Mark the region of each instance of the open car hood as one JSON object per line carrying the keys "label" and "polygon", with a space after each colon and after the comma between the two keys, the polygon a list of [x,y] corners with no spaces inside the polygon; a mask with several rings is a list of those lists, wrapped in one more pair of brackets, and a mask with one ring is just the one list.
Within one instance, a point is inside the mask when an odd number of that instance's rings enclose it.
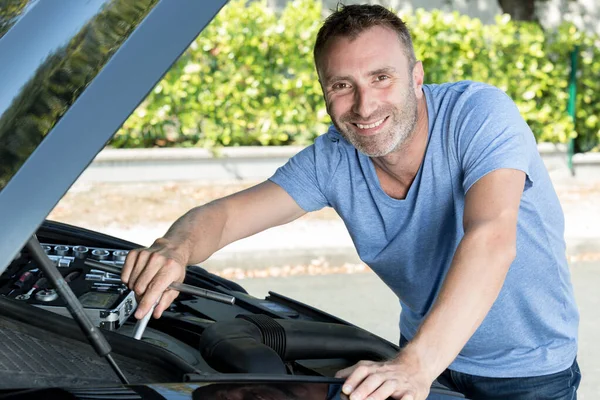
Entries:
{"label": "open car hood", "polygon": [[4,272],[11,261],[82,172],[169,68],[224,5],[228,0],[194,1],[150,0],[67,0],[61,1],[5,0],[0,11],[0,157],[0,273]]}
{"label": "open car hood", "polygon": [[[64,0],[58,1],[4,0],[0,9],[0,201],[0,352],[4,364],[0,372],[0,398],[138,399],[285,398],[327,399],[339,397],[339,381],[333,378],[336,372],[361,360],[384,360],[396,356],[399,347],[340,319],[274,292],[262,300],[248,294],[241,286],[195,266],[188,267],[184,283],[199,290],[183,294],[138,337],[134,312],[137,305],[135,296],[113,271],[122,266],[127,253],[139,245],[73,226],[44,220],[46,216],[167,70],[222,7],[227,0]],[[462,397],[434,385],[432,400]],[[227,305],[215,300],[215,294],[233,299]],[[48,286],[52,272],[61,276]],[[101,330],[103,334],[90,341],[92,334]],[[70,317],[80,315],[77,323]]]}

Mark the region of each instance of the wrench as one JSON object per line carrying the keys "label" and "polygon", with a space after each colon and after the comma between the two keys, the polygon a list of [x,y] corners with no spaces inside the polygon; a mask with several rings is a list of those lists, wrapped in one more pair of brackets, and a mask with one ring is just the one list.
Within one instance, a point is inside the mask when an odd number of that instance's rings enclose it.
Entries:
{"label": "wrench", "polygon": [[22,288],[27,281],[36,275],[39,271],[40,270],[36,268],[25,272],[24,274],[20,276],[18,280],[13,283],[12,288],[8,295],[9,296],[16,290]]}
{"label": "wrench", "polygon": [[29,299],[33,293],[33,292],[46,284],[46,278],[39,278],[41,279],[37,280],[30,290],[27,293],[16,296],[15,299],[18,300],[25,301]]}

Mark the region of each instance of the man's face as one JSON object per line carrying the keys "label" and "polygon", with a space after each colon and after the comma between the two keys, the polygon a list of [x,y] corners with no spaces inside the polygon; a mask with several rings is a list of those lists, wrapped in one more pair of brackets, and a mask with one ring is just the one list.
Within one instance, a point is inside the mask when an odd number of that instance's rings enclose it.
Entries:
{"label": "man's face", "polygon": [[379,157],[384,156],[397,149],[409,139],[414,131],[417,119],[417,89],[414,84],[413,75],[402,45],[396,33],[387,27],[376,26],[366,30],[353,40],[347,37],[334,37],[327,44],[317,64],[329,115],[339,132],[360,151],[371,157]]}

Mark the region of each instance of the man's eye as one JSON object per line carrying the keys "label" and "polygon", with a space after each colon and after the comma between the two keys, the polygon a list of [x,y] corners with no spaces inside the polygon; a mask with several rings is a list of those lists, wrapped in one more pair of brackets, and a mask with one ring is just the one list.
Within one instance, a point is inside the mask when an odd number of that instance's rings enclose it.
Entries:
{"label": "man's eye", "polygon": [[349,86],[348,84],[341,82],[337,83],[335,83],[332,87],[333,90],[340,90],[348,88]]}
{"label": "man's eye", "polygon": [[381,75],[377,76],[376,80],[379,81],[384,81],[389,79],[389,76],[385,75]]}

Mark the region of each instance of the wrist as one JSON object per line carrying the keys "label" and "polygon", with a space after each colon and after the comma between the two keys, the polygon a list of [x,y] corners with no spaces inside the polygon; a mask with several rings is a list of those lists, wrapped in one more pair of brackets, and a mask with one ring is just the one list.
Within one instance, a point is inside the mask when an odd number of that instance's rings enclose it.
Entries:
{"label": "wrist", "polygon": [[166,237],[162,237],[155,240],[152,247],[157,247],[165,249],[172,255],[176,255],[176,257],[172,257],[183,266],[187,266],[189,260],[191,255],[191,249],[190,245],[187,240],[181,241],[174,240],[170,238]]}
{"label": "wrist", "polygon": [[445,367],[440,368],[436,359],[434,351],[420,344],[411,342],[401,350],[396,359],[399,363],[406,363],[414,366],[418,370],[420,375],[429,382],[433,382],[441,373]]}

